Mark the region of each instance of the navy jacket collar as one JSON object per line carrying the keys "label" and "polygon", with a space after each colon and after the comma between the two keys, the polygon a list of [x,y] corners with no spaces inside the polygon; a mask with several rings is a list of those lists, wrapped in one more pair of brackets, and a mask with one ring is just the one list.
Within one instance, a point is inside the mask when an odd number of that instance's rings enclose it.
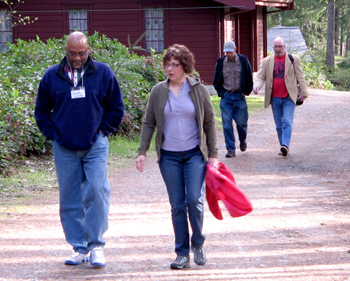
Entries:
{"label": "navy jacket collar", "polygon": [[[61,61],[57,69],[56,74],[57,75],[60,77],[69,81],[72,83],[68,76],[66,74],[65,67],[68,62],[66,56],[61,60]],[[86,64],[86,67],[87,65],[85,76],[83,77],[86,77],[91,74],[97,71],[97,69],[90,55],[89,55],[85,65],[84,64],[84,69]]]}

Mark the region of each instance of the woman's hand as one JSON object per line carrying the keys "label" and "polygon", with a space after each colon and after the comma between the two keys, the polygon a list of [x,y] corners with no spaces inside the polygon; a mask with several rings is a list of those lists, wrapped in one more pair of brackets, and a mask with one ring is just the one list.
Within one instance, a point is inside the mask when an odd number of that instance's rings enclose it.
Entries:
{"label": "woman's hand", "polygon": [[209,164],[218,169],[220,166],[219,167],[219,162],[217,158],[210,157],[208,161]]}
{"label": "woman's hand", "polygon": [[145,158],[147,157],[144,155],[138,155],[136,161],[136,168],[141,172],[145,171],[144,170]]}

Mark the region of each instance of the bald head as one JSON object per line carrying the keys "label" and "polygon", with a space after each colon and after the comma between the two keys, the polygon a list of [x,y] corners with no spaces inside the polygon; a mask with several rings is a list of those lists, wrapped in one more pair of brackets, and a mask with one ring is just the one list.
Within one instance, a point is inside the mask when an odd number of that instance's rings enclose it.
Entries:
{"label": "bald head", "polygon": [[77,31],[70,33],[66,40],[66,46],[68,45],[80,43],[81,44],[88,44],[88,40],[85,34],[81,32]]}
{"label": "bald head", "polygon": [[284,41],[281,37],[277,37],[274,39],[274,43],[273,48],[276,56],[281,57],[284,55],[285,45]]}
{"label": "bald head", "polygon": [[279,44],[284,45],[285,43],[284,44],[284,39],[280,37],[276,37],[274,40],[274,44]]}
{"label": "bald head", "polygon": [[73,69],[79,69],[83,66],[86,61],[88,57],[89,51],[90,49],[88,44],[88,40],[84,33],[76,31],[72,33],[67,37],[65,49],[67,58],[70,64]]}

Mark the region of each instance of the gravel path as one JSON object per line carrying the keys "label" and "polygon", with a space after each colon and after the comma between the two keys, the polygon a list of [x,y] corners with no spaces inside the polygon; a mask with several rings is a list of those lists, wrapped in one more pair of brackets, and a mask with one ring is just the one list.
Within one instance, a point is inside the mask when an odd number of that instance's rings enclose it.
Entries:
{"label": "gravel path", "polygon": [[208,261],[205,266],[198,266],[191,262],[191,268],[184,270],[170,270],[169,265],[174,258],[173,247],[174,241],[167,195],[154,156],[147,157],[145,173],[139,173],[134,167],[134,160],[127,166],[110,172],[109,176],[112,189],[109,229],[105,236],[107,243],[105,250],[108,264],[105,269],[94,269],[86,264],[74,267],[63,265],[64,260],[70,253],[70,246],[65,242],[58,214],[58,197],[56,191],[37,198],[29,198],[18,205],[18,200],[5,205],[0,201],[0,280],[158,280],[246,280],[282,281],[350,280],[350,255],[349,251],[350,213],[349,195],[350,179],[349,163],[350,155],[350,92],[310,90],[310,96],[302,106],[296,109],[294,132],[289,157],[277,156],[279,148],[270,108],[257,113],[249,118],[248,148],[245,153],[237,152],[237,158],[226,159],[222,132],[219,132],[220,161],[226,164],[232,171],[239,186],[251,200],[254,208],[252,214],[239,218],[232,218],[224,211],[224,219],[220,222],[212,216],[206,204],[204,231],[207,239],[205,245]]}

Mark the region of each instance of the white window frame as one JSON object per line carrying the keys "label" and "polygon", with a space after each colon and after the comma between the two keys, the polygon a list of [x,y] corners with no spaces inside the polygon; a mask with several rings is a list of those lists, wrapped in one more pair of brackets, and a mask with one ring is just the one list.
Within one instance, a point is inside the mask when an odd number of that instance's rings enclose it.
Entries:
{"label": "white window frame", "polygon": [[157,51],[158,52],[163,52],[165,43],[164,42],[164,9],[156,8],[148,8],[146,9],[145,10],[145,30],[148,31],[146,35],[146,51],[150,52],[151,48]]}
{"label": "white window frame", "polygon": [[12,19],[11,12],[8,10],[4,9],[0,9],[0,52],[7,51],[8,47],[7,46],[7,42],[12,42],[13,37],[12,26]]}
{"label": "white window frame", "polygon": [[88,10],[86,9],[69,9],[69,33],[74,32],[75,30],[83,32],[88,32]]}

